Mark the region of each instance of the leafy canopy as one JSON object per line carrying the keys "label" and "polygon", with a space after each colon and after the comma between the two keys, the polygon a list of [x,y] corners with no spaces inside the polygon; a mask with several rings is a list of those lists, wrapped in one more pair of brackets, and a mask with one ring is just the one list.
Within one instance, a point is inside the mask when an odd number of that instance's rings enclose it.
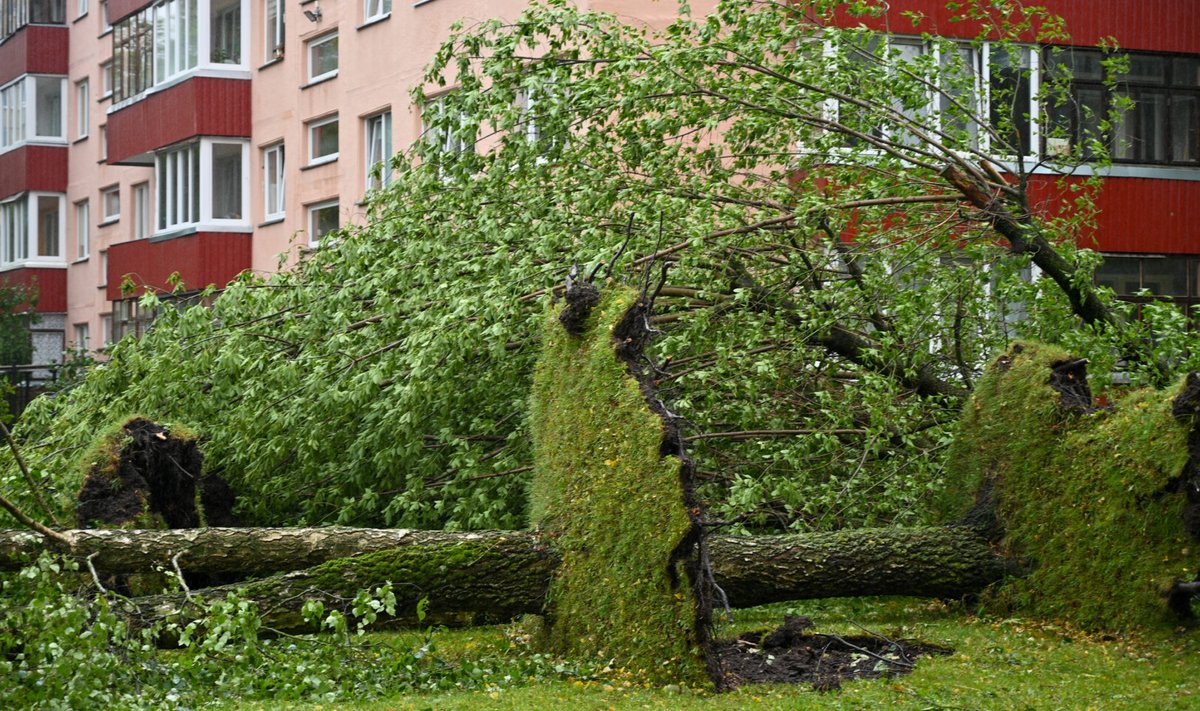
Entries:
{"label": "leafy canopy", "polygon": [[[685,418],[711,511],[744,526],[801,529],[921,521],[923,501],[942,486],[941,459],[955,411],[989,355],[1018,333],[1062,343],[1106,367],[1129,343],[1143,349],[1150,325],[1134,324],[1090,278],[1095,255],[1071,246],[1092,224],[1086,186],[1029,200],[1027,164],[1002,158],[1019,152],[1023,111],[986,111],[959,50],[964,46],[924,37],[939,52],[907,53],[859,26],[881,11],[883,3],[772,3],[726,0],[707,18],[688,14],[656,33],[559,0],[531,7],[517,19],[458,28],[439,51],[413,97],[426,108],[427,138],[393,161],[391,186],[371,194],[368,224],[343,230],[285,274],[238,279],[209,308],[167,309],[144,339],[122,341],[81,386],[26,413],[21,435],[66,508],[79,482],[77,461],[94,433],[133,414],[187,424],[205,437],[208,466],[225,472],[250,520],[264,524],[333,523],[457,528],[520,527],[525,523],[529,390],[541,304],[570,268],[657,292],[659,386],[673,411]],[[1005,0],[968,7],[996,47],[1063,29],[1047,15]],[[1167,357],[1129,361],[1133,378],[1157,378]],[[1085,157],[1079,147],[1054,157],[1064,171]],[[996,87],[989,106],[1013,105],[1015,90]],[[1186,341],[1160,341],[1166,356],[1185,353]],[[1103,140],[1087,143],[1091,160],[1103,160]],[[971,191],[996,196],[987,206],[972,202]],[[1047,78],[1040,91],[1048,97],[1063,86]],[[1015,59],[1004,69],[1017,78],[1027,71]],[[1049,278],[1029,279],[1033,259]]]}

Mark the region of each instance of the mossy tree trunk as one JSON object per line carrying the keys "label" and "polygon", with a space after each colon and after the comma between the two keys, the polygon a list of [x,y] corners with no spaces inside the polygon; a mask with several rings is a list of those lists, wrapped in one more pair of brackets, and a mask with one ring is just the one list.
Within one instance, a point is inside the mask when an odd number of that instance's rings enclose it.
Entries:
{"label": "mossy tree trunk", "polygon": [[[255,581],[191,591],[194,598],[215,599],[239,589],[263,611],[266,625],[283,632],[307,629],[298,612],[307,599],[320,599],[328,609],[348,610],[357,591],[392,582],[399,602],[393,625],[414,625],[417,600],[429,597],[429,622],[459,625],[504,622],[522,614],[543,612],[552,574],[561,562],[553,547],[537,534],[526,532],[485,532],[459,533],[365,529],[246,529],[181,531],[64,531],[81,559],[96,551],[93,563],[104,573],[137,573],[169,565],[174,555],[185,573],[265,572],[325,561],[304,570],[278,574]],[[896,595],[956,598],[973,595],[1013,570],[1010,563],[997,555],[971,529],[960,527],[874,529],[776,536],[709,536],[710,560],[717,584],[727,592],[732,607],[749,607],[778,601],[871,595]],[[44,538],[25,531],[1,531],[0,536],[0,567],[11,569],[45,548]],[[146,622],[190,615],[185,594],[152,596],[135,599],[139,617]],[[349,552],[365,553],[342,559]]]}

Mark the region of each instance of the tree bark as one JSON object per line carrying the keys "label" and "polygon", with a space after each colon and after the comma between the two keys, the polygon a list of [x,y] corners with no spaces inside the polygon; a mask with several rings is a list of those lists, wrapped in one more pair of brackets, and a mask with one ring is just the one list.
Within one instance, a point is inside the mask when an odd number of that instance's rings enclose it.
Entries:
{"label": "tree bark", "polygon": [[[300,529],[210,529],[165,531],[64,531],[80,558],[97,553],[92,563],[103,572],[139,572],[170,564],[176,554],[183,572],[237,572],[260,574],[303,567],[307,569],[244,583],[193,591],[191,597],[217,599],[235,590],[261,607],[267,625],[283,632],[307,629],[298,612],[308,598],[320,599],[328,609],[348,610],[357,591],[392,581],[397,599],[396,625],[414,624],[416,605],[422,596],[430,599],[430,623],[457,625],[499,622],[541,611],[558,558],[551,544],[530,532],[450,532],[331,528]],[[1015,570],[1010,562],[995,555],[974,529],[960,527],[870,529],[776,536],[711,536],[707,539],[714,578],[735,608],[789,600],[876,595],[902,595],[954,598],[971,595]],[[42,537],[25,531],[0,531],[0,566],[11,568],[44,548]],[[138,616],[146,622],[170,618],[188,619],[186,595],[161,595],[137,599]]]}

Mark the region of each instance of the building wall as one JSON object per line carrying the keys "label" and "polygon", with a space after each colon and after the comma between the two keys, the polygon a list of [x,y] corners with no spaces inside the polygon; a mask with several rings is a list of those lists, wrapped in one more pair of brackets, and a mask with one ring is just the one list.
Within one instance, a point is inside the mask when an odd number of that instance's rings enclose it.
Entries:
{"label": "building wall", "polygon": [[[107,276],[103,267],[109,247],[133,238],[132,186],[150,180],[153,194],[152,168],[111,165],[106,160],[102,130],[107,124],[106,112],[112,102],[102,91],[102,65],[113,57],[111,33],[102,27],[102,9],[100,0],[89,0],[88,12],[80,17],[77,0],[67,0],[66,16],[70,33],[70,60],[68,74],[68,134],[69,138],[66,235],[67,281],[67,305],[65,319],[65,346],[75,348],[74,336],[76,324],[87,324],[91,349],[103,346],[102,318],[111,312],[111,304],[106,297]],[[79,252],[77,203],[88,200],[90,245],[83,256]],[[117,185],[121,208],[119,220],[105,220],[100,190]],[[77,125],[79,113],[77,86],[83,80],[87,80],[89,89],[88,128],[86,137],[81,137]]]}
{"label": "building wall", "polygon": [[[216,256],[221,266],[181,264],[178,270],[199,279],[224,277],[237,263],[264,273],[276,270],[282,253],[290,264],[308,244],[308,205],[337,199],[340,223],[362,223],[366,218],[362,200],[366,185],[364,118],[386,110],[392,111],[392,153],[403,150],[419,139],[422,119],[410,104],[410,90],[420,85],[422,69],[455,21],[516,16],[526,0],[427,0],[417,3],[394,0],[391,15],[381,20],[364,22],[364,0],[308,0],[286,4],[286,48],[280,57],[268,56],[263,0],[243,0],[249,3],[248,105],[236,111],[248,128],[218,129],[197,118],[214,108],[211,101],[143,106],[124,115],[141,117],[127,122],[116,143],[139,151],[185,135],[249,135],[249,219],[254,231],[248,250],[243,239],[205,238],[205,244],[225,244],[230,251]],[[101,134],[112,101],[101,94],[101,65],[112,57],[112,35],[101,27],[101,0],[91,0],[88,14],[78,17],[78,0],[67,0],[69,137],[66,230],[67,278],[66,331],[70,340],[74,325],[88,323],[92,347],[100,344],[103,317],[120,289],[110,283],[120,269],[102,267],[110,247],[133,239],[133,185],[148,181],[153,196],[157,192],[152,167],[112,164],[102,159]],[[1105,213],[1097,236],[1102,250],[1200,254],[1195,226],[1200,195],[1200,168],[1149,171],[1109,181],[1100,198]],[[1044,0],[1051,10],[1066,16],[1076,44],[1091,44],[1113,35],[1125,48],[1200,53],[1200,25],[1190,4],[1169,0],[1110,0],[1101,7],[1092,0]],[[878,26],[899,33],[929,32],[970,37],[978,28],[951,22],[942,0],[890,0],[890,13]],[[158,241],[122,251],[144,259],[149,274],[134,280],[159,289],[170,260],[204,259],[216,252],[183,248],[192,242]],[[663,26],[676,14],[677,0],[576,0],[579,4],[611,12],[629,23]],[[282,141],[286,154],[284,218],[267,222],[264,210],[262,148]],[[309,167],[306,122],[335,113],[339,116],[338,160]],[[314,83],[308,82],[308,44],[335,30],[340,37],[337,77]],[[31,49],[28,39],[0,45],[0,76],[5,72],[5,52],[26,58],[21,61],[53,62],[43,43]],[[89,80],[90,104],[87,137],[77,135],[76,85],[82,79]],[[90,249],[78,256],[76,202],[89,200]],[[117,185],[122,209],[118,220],[104,221],[100,190]],[[148,5],[148,0],[111,0],[114,19]],[[193,79],[190,86],[167,91],[196,96],[204,81]],[[922,11],[926,17],[917,29],[901,12]],[[715,0],[693,2],[693,14],[700,16],[715,4]],[[320,17],[311,22],[302,12],[320,9]],[[1047,180],[1037,189],[1054,190]],[[144,126],[144,135],[127,134]]]}

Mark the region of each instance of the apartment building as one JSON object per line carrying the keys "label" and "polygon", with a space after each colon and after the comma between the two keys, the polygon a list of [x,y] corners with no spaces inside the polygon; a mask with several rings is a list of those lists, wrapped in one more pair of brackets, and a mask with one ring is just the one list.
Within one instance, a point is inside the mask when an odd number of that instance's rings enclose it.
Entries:
{"label": "apartment building", "polygon": [[[363,196],[388,180],[371,168],[420,138],[422,123],[408,96],[451,24],[458,19],[516,15],[525,0],[117,0],[0,0],[0,283],[37,285],[36,362],[52,362],[66,349],[92,349],[145,327],[147,315],[138,313],[136,298],[146,289],[169,292],[180,282],[187,293],[226,283],[244,270],[275,271],[337,226],[364,220]],[[1102,194],[1098,247],[1112,256],[1098,278],[1125,296],[1145,288],[1200,306],[1200,43],[1200,25],[1190,4],[1161,0],[1048,0],[1044,3],[1066,19],[1078,49],[1069,53],[1077,103],[1102,109],[1115,100],[1096,51],[1083,49],[1111,37],[1130,53],[1131,69],[1115,90],[1135,99]],[[952,20],[942,0],[893,0],[877,27],[922,52],[919,32],[968,38],[975,29]],[[1020,141],[1031,162],[1060,148],[1039,136],[1040,111],[1033,99],[1041,73],[1057,61],[1044,47],[1023,48],[1028,77],[990,77],[987,44],[966,49],[981,81],[1023,81],[1032,118]],[[580,0],[633,22],[663,25],[676,13],[676,0]],[[1053,175],[1045,174],[1037,189],[1054,191]],[[924,20],[914,29],[908,11],[921,12]],[[1051,120],[1079,123],[1079,115],[1061,115]],[[693,8],[700,13],[715,3],[698,1]]]}

